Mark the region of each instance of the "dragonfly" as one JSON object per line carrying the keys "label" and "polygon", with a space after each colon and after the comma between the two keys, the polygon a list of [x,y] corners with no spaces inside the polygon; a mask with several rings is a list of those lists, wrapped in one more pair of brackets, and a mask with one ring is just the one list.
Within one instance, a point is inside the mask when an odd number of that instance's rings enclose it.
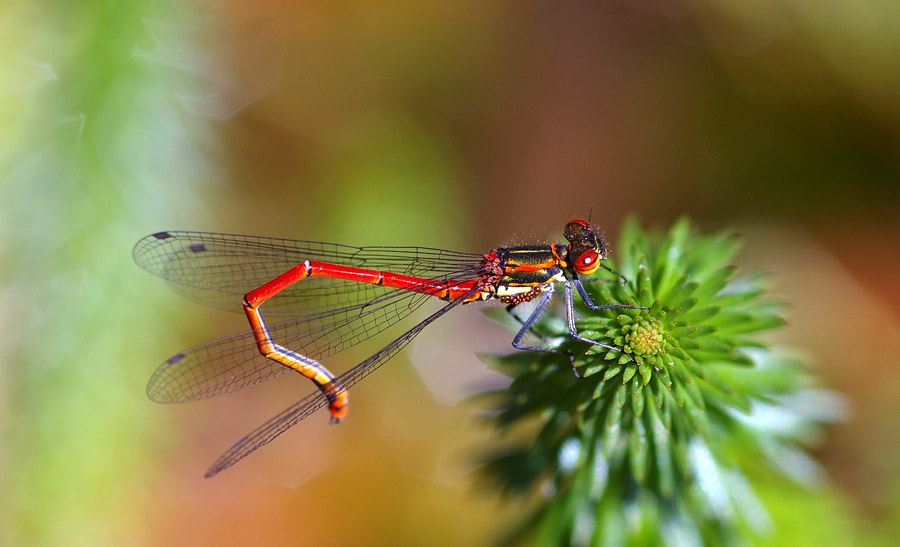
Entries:
{"label": "dragonfly", "polygon": [[[577,292],[586,306],[594,310],[642,307],[626,304],[594,304],[579,276],[592,276],[601,266],[625,282],[625,278],[603,263],[610,246],[597,226],[577,217],[566,224],[563,233],[567,243],[498,247],[485,254],[461,252],[417,246],[352,246],[330,243],[242,235],[186,231],[163,231],[144,237],[134,247],[133,258],[140,267],[165,280],[174,292],[204,305],[244,312],[252,330],[202,344],[178,353],[166,360],[152,375],[146,388],[149,399],[161,403],[180,403],[230,393],[291,372],[302,374],[319,388],[238,440],[211,465],[204,476],[211,478],[267,444],[326,405],[332,422],[339,423],[347,416],[349,389],[396,355],[426,327],[457,306],[478,301],[498,300],[521,325],[511,344],[519,350],[568,354],[577,377],[573,355],[563,350],[527,344],[524,339],[550,301],[556,285],[563,284],[568,332],[575,340],[615,350],[634,360],[620,347],[583,337],[576,330],[573,292]],[[446,303],[366,359],[336,377],[319,362],[391,328],[433,298]],[[518,305],[538,300],[525,319],[516,314]]]}

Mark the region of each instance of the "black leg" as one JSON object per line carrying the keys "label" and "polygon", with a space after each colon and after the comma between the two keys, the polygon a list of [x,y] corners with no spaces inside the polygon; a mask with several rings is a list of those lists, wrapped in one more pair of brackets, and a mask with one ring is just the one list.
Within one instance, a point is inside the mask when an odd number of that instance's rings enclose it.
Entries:
{"label": "black leg", "polygon": [[602,263],[599,265],[608,271],[614,274],[618,277],[621,284],[625,284],[627,281],[625,277],[623,275],[609,267]]}
{"label": "black leg", "polygon": [[562,351],[534,346],[529,346],[522,344],[522,340],[530,330],[543,310],[549,302],[553,293],[548,291],[544,293],[539,302],[528,318],[523,321],[509,310],[512,306],[507,308],[513,316],[517,318],[523,325],[513,339],[512,344],[516,349],[533,351],[537,351],[553,353],[563,353]]}
{"label": "black leg", "polygon": [[604,278],[587,278],[582,282],[589,283],[614,283],[618,281],[620,284],[624,284],[628,281],[623,275],[609,267],[601,263],[600,266],[611,273],[615,274],[619,278],[616,280]]}
{"label": "black leg", "polygon": [[[573,297],[571,285],[570,281],[566,278],[565,285],[566,315],[570,334],[574,339],[602,347],[621,352],[633,363],[637,364],[633,357],[627,353],[620,347],[600,342],[580,336],[577,331],[575,324]],[[582,298],[591,309],[638,308],[637,306],[619,304],[598,306],[591,301],[579,280],[575,277],[574,282]]]}
{"label": "black leg", "polygon": [[[517,322],[521,325],[525,325],[525,321],[515,313],[516,304],[508,304],[505,309],[508,314]],[[546,341],[545,337],[535,330],[530,333],[542,341]]]}
{"label": "black leg", "polygon": [[[580,279],[576,277],[572,280],[575,285],[583,302],[591,309],[595,310],[610,309],[648,309],[647,307],[624,304],[595,305],[587,293]],[[567,279],[566,284],[567,294],[571,295],[571,288]]]}
{"label": "black leg", "polygon": [[572,367],[576,377],[580,377],[574,365],[574,357],[570,352],[536,346],[528,346],[521,343],[523,339],[531,329],[539,316],[549,302],[552,296],[552,289],[544,293],[539,302],[528,318],[523,321],[511,311],[512,306],[507,307],[507,311],[522,323],[522,327],[514,337],[512,344],[515,348],[521,350],[545,352],[545,353],[566,354],[569,356]]}

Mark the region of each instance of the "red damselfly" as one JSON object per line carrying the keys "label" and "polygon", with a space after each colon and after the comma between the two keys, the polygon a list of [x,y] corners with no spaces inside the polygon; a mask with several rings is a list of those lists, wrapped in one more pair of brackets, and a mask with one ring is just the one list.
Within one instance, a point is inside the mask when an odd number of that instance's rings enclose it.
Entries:
{"label": "red damselfly", "polygon": [[[164,279],[175,292],[206,305],[244,311],[253,330],[203,344],[174,355],[157,369],[148,382],[147,395],[154,401],[164,403],[184,402],[232,392],[293,371],[310,378],[319,390],[302,399],[236,442],[206,472],[208,478],[231,466],[327,404],[333,422],[340,422],[347,413],[347,390],[394,356],[427,326],[459,304],[498,299],[522,325],[511,344],[519,350],[565,353],[556,349],[526,345],[522,341],[550,300],[556,283],[564,284],[568,332],[576,340],[616,350],[620,348],[579,336],[574,322],[573,286],[590,309],[636,308],[628,304],[594,305],[578,276],[591,276],[601,267],[625,279],[602,263],[608,253],[608,245],[596,226],[578,218],[565,225],[566,244],[497,248],[484,255],[421,247],[357,247],[328,243],[225,234],[182,231],[159,232],[141,239],[132,252],[137,265]],[[442,299],[448,303],[365,360],[336,377],[319,362],[384,331],[420,307],[428,298]],[[525,320],[515,315],[515,306],[538,298],[538,303]],[[265,303],[266,316],[288,318],[268,325],[260,310]]]}

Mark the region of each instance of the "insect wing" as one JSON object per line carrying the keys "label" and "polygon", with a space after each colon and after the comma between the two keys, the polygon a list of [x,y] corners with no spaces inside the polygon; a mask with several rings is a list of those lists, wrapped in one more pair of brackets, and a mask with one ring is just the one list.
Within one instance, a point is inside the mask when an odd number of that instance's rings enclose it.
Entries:
{"label": "insect wing", "polygon": [[[289,372],[289,368],[265,357],[259,352],[253,332],[244,332],[193,347],[174,356],[159,366],[148,382],[147,393],[150,399],[162,403],[185,402],[228,393],[254,385]],[[269,332],[278,343],[312,359],[321,360],[363,341],[392,326],[420,307],[430,297],[426,294],[393,288],[389,293],[372,303],[337,309],[268,325]]]}
{"label": "insect wing", "polygon": [[[481,255],[418,247],[354,247],[336,244],[215,233],[170,231],[154,234],[139,241],[134,250],[135,261],[144,269],[166,280],[176,292],[201,303],[228,309],[240,309],[243,295],[307,259],[369,269],[389,271],[422,278],[421,287],[449,280],[474,278]],[[325,277],[310,277],[284,289],[264,304],[266,315],[293,315],[292,319],[270,324],[269,331],[276,342],[316,361],[326,358],[380,333],[418,309],[430,296],[421,292]],[[184,402],[232,392],[284,374],[291,369],[260,355],[252,332],[245,332],[200,345],[176,354],[161,365],[148,381],[147,394],[152,400],[163,403]]]}
{"label": "insect wing", "polygon": [[[474,279],[482,255],[422,247],[358,247],[329,243],[227,234],[181,231],[167,231],[147,236],[137,243],[133,252],[135,262],[145,270],[164,279],[175,292],[199,303],[240,312],[242,297],[248,292],[264,284],[297,265],[309,260],[370,270],[387,271],[414,277],[434,279]],[[387,287],[327,277],[314,277],[285,289],[265,303],[266,316],[294,316],[315,314],[339,307],[351,307],[382,298],[393,290]]]}
{"label": "insect wing", "polygon": [[[326,397],[319,391],[312,393],[263,424],[235,443],[213,463],[204,476],[209,478],[232,466],[248,455],[271,441],[315,412],[328,404]],[[333,380],[338,392],[344,392],[380,367],[402,349],[428,325],[478,291],[477,287],[467,292],[462,298],[452,301],[367,359]]]}

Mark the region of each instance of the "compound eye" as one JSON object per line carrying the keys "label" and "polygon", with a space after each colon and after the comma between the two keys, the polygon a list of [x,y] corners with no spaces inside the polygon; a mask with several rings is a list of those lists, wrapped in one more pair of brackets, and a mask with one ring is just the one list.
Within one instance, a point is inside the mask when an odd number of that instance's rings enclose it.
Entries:
{"label": "compound eye", "polygon": [[591,275],[597,270],[600,264],[600,256],[598,252],[594,250],[587,250],[578,256],[574,262],[573,266],[576,272],[581,275]]}
{"label": "compound eye", "polygon": [[567,227],[570,227],[575,228],[573,227],[588,228],[590,224],[586,221],[582,219],[572,219],[567,225]]}
{"label": "compound eye", "polygon": [[579,219],[575,219],[567,223],[563,233],[566,239],[571,243],[581,242],[584,241],[587,236],[593,236],[592,232],[589,230],[589,226],[586,221]]}

